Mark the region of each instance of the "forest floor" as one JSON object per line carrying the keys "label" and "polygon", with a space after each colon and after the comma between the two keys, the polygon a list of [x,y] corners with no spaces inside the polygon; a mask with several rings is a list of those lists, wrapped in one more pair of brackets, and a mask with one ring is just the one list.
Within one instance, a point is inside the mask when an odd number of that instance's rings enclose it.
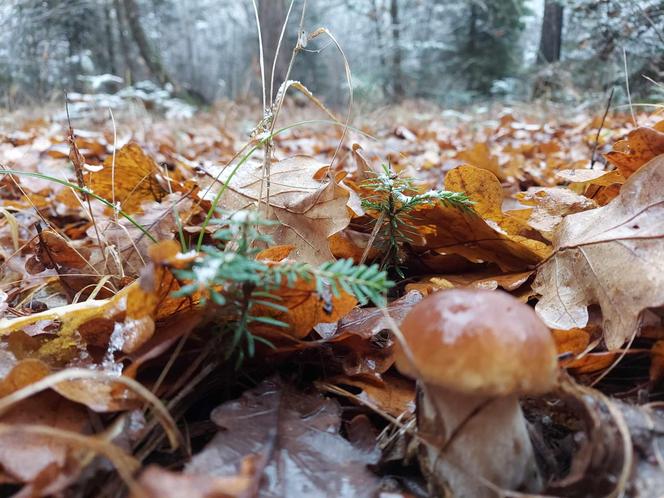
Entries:
{"label": "forest floor", "polygon": [[106,110],[67,121],[62,109],[7,114],[0,124],[0,494],[159,497],[336,496],[427,496],[442,480],[418,456],[429,443],[416,414],[418,384],[394,367],[402,320],[418,302],[433,294],[459,288],[503,292],[534,309],[555,342],[560,370],[557,387],[548,394],[521,399],[544,485],[537,491],[548,496],[660,496],[664,485],[664,313],[664,123],[656,113],[525,105],[480,107],[460,114],[417,102],[370,112],[348,129],[307,109],[286,108],[272,132],[269,123],[256,127],[255,108],[226,103],[191,118],[166,119],[135,107],[110,116]]}

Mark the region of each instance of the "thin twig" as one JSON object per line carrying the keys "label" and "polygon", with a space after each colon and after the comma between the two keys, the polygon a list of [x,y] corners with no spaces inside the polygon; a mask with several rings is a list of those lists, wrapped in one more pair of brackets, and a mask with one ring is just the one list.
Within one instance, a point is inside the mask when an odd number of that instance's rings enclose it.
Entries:
{"label": "thin twig", "polygon": [[590,169],[593,169],[596,161],[596,157],[595,156],[598,145],[600,134],[604,126],[605,121],[607,117],[614,94],[615,87],[612,87],[603,116],[600,126],[597,131],[593,148],[591,156],[591,162]]}

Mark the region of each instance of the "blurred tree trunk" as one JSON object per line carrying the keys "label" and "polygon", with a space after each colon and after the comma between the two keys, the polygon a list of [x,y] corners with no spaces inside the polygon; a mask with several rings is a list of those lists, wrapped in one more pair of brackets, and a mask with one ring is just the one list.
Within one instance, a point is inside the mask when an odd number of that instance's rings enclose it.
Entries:
{"label": "blurred tree trunk", "polygon": [[538,63],[551,63],[560,60],[563,20],[563,5],[557,0],[545,0],[544,14],[542,24],[540,41],[537,59]]}
{"label": "blurred tree trunk", "polygon": [[277,52],[281,32],[287,11],[286,0],[258,0],[258,17],[259,17],[263,49],[266,83],[266,92],[269,92],[270,86],[270,81],[274,81],[272,99],[276,94],[279,87],[286,77],[287,68],[290,55],[286,47],[282,47],[281,55],[278,59],[272,75],[272,69]]}
{"label": "blurred tree trunk", "polygon": [[403,82],[402,63],[402,59],[400,43],[399,7],[398,0],[391,0],[390,9],[390,13],[392,29],[393,46],[392,69],[392,80],[393,96],[398,99],[403,98],[405,93]]}
{"label": "blurred tree trunk", "polygon": [[106,47],[107,69],[111,74],[118,75],[118,69],[116,64],[115,45],[115,41],[113,35],[113,29],[111,11],[112,9],[110,1],[105,2],[103,6],[104,21],[105,25]]}
{"label": "blurred tree trunk", "polygon": [[387,61],[385,57],[385,48],[382,33],[381,20],[382,22],[382,14],[379,10],[377,3],[377,0],[372,0],[372,10],[371,17],[373,21],[373,26],[379,53],[379,57],[381,73],[380,76],[383,96],[387,96],[388,92],[388,79],[385,70],[387,67]]}
{"label": "blurred tree trunk", "polygon": [[133,59],[130,53],[130,49],[125,32],[125,23],[126,23],[123,9],[120,0],[113,0],[113,8],[114,8],[120,46],[122,53],[122,57],[124,74],[121,75],[129,85],[133,84],[133,79],[136,72],[135,69]]}
{"label": "blurred tree trunk", "polygon": [[150,43],[146,35],[140,20],[140,12],[137,4],[135,0],[122,0],[130,30],[139,50],[141,57],[152,74],[162,85],[172,82],[162,63],[158,53],[154,49]]}

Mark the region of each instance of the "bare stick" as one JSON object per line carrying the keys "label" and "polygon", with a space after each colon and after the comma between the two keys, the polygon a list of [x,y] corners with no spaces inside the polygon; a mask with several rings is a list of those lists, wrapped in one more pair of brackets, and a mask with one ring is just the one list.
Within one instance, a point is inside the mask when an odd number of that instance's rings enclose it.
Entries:
{"label": "bare stick", "polygon": [[612,86],[603,117],[600,126],[597,131],[593,148],[591,156],[591,162],[590,169],[593,169],[596,161],[596,157],[595,156],[598,145],[600,134],[604,126],[605,121],[608,114],[613,97],[615,88]]}

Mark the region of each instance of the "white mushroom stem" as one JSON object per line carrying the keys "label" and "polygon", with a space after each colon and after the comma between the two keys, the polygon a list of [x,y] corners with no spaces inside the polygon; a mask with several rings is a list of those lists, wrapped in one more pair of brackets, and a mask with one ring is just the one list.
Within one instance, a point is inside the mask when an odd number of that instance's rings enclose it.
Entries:
{"label": "white mushroom stem", "polygon": [[426,394],[420,393],[418,400],[418,426],[420,434],[429,442],[435,442],[433,446],[426,444],[420,455],[423,471],[441,488],[448,488],[456,498],[493,498],[497,496],[496,492],[486,485],[487,481],[504,490],[521,490],[535,492],[541,490],[541,479],[524,417],[516,395],[495,398],[460,393],[439,387],[427,386]]}

